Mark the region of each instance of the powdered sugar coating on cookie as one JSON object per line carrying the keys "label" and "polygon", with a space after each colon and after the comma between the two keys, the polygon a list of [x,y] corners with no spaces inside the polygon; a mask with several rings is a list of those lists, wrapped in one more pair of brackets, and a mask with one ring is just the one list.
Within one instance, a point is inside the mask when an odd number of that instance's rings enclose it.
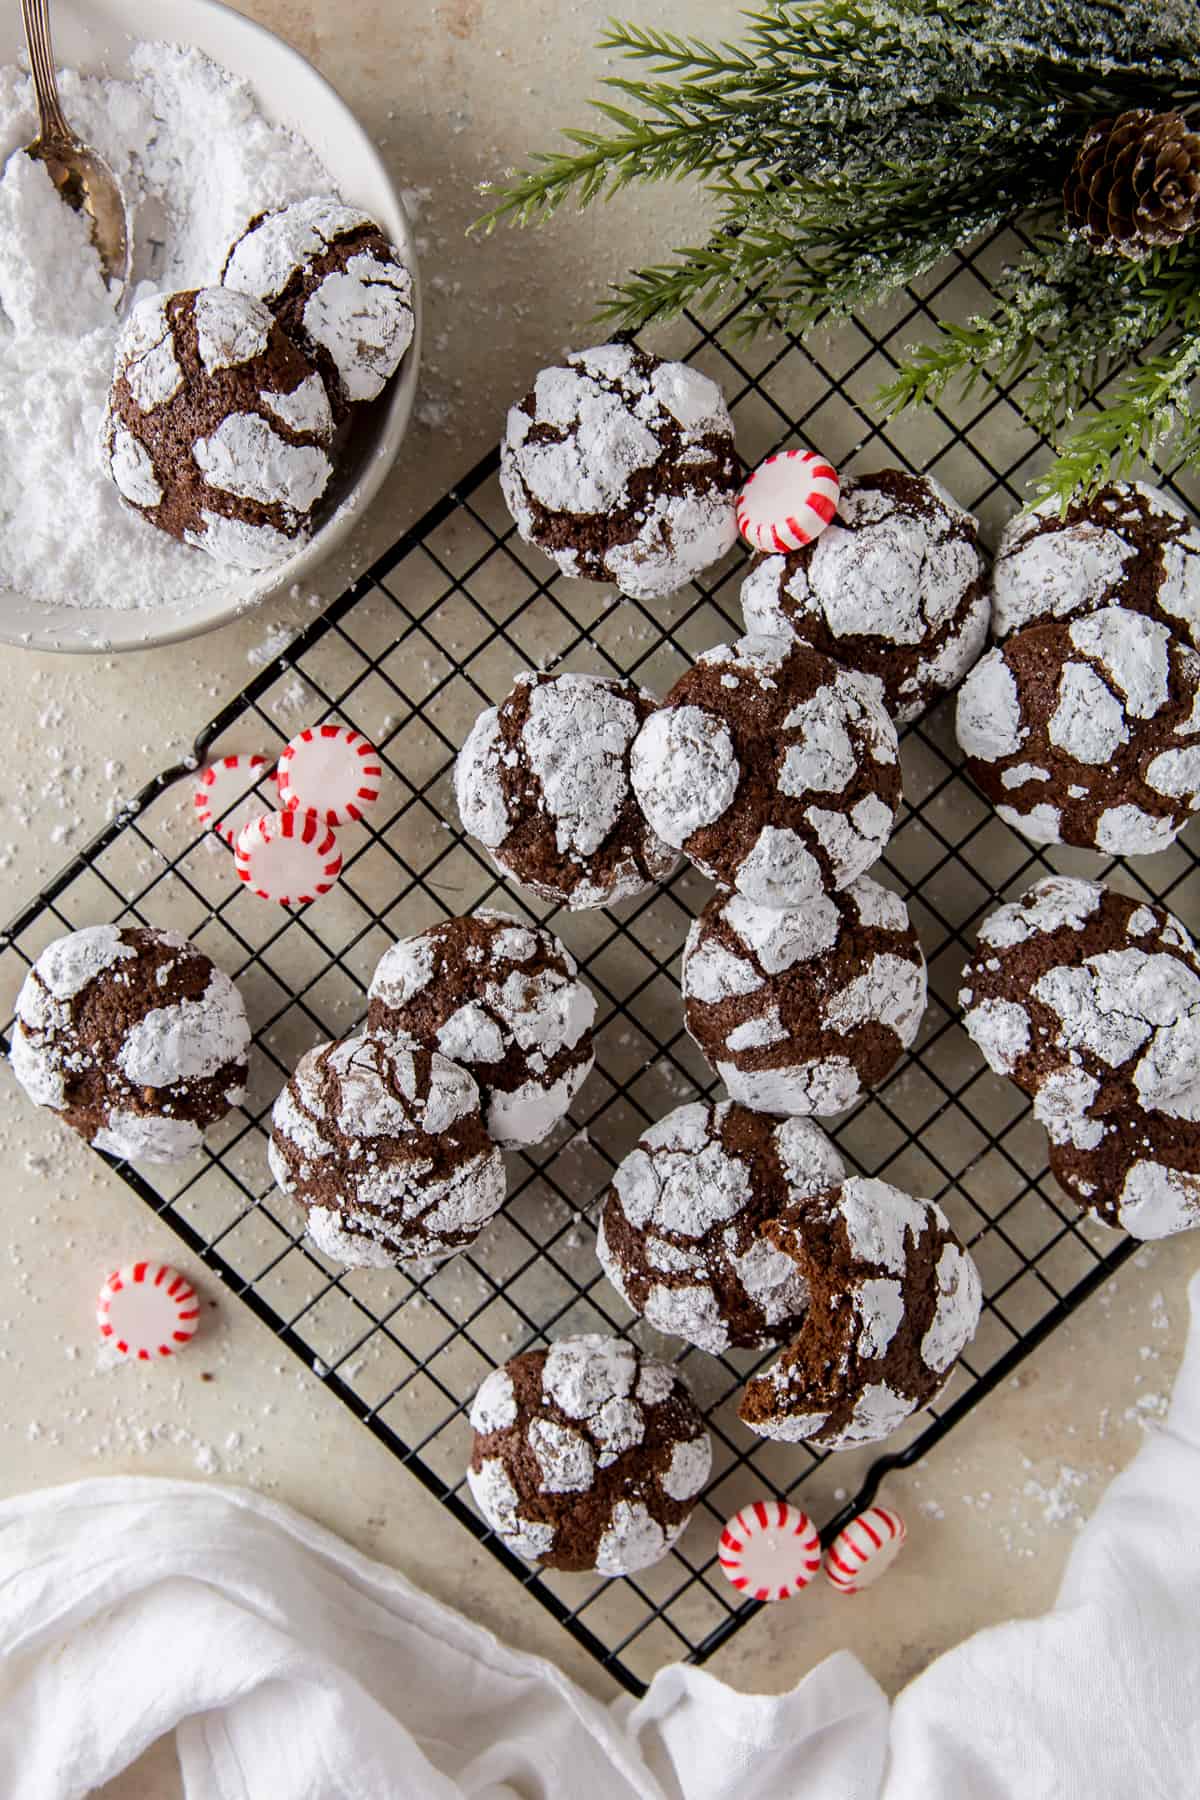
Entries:
{"label": "powdered sugar coating on cookie", "polygon": [[617,903],[668,877],[676,862],[676,852],[658,837],[635,802],[630,780],[630,753],[640,728],[654,713],[656,700],[630,680],[566,672],[558,674],[523,673],[501,706],[481,713],[455,763],[455,793],[465,828],[481,841],[504,871],[545,898],[578,910]]}
{"label": "powdered sugar coating on cookie", "polygon": [[880,1083],[914,1039],[926,1007],[926,971],[921,949],[902,900],[865,875],[837,895],[824,894],[791,911],[758,907],[741,895],[717,896],[692,925],[684,950],[681,979],[687,1028],[736,1101],[771,1112],[834,1114],[858,1102],[867,1088]]}
{"label": "powdered sugar coating on cookie", "polygon": [[120,336],[101,448],[102,462],[127,503],[157,527],[223,561],[247,568],[265,567],[291,554],[305,535],[332,474],[333,417],[320,375],[258,300],[226,288],[210,288],[145,299],[135,306]]}
{"label": "powdered sugar coating on cookie", "polygon": [[896,734],[875,680],[838,667],[797,640],[749,637],[706,653],[679,680],[635,743],[630,772],[639,803],[661,838],[679,848],[709,877],[767,908],[796,907],[828,888],[843,888],[878,858],[893,826],[900,788]]}
{"label": "powdered sugar coating on cookie", "polygon": [[488,1140],[480,1114],[478,1091],[469,1073],[413,1040],[359,1036],[320,1046],[305,1055],[275,1104],[267,1157],[279,1188],[305,1206],[310,1237],[334,1260],[350,1266],[384,1266],[404,1260],[438,1262],[469,1244],[504,1201],[506,1184],[501,1154]]}
{"label": "powdered sugar coating on cookie", "polygon": [[1002,638],[1029,625],[1068,619],[1113,606],[1134,610],[1159,621],[1196,648],[1200,648],[1200,533],[1184,508],[1170,494],[1140,482],[1117,482],[1104,487],[1088,501],[1074,503],[1063,512],[1054,500],[1014,517],[1001,536],[993,569],[993,629]]}
{"label": "powdered sugar coating on cookie", "polygon": [[1158,1239],[1200,1226],[1200,1088],[1199,1084],[1158,1107],[1128,1106],[1090,1120],[1089,1141],[1081,1144],[1065,1139],[1050,1144],[1050,1170],[1071,1197],[1094,1216],[1141,1239]]}
{"label": "powdered sugar coating on cookie", "polygon": [[315,361],[340,408],[376,399],[396,371],[412,342],[415,327],[412,277],[399,252],[370,218],[332,196],[316,196],[256,217],[229,251],[222,278],[225,285],[263,301],[290,336]]}
{"label": "powdered sugar coating on cookie", "polygon": [[823,1449],[851,1448],[882,1439],[935,1396],[976,1330],[983,1302],[979,1273],[936,1204],[914,1199],[879,1179],[851,1177],[822,1197],[767,1225],[768,1236],[795,1262],[809,1289],[809,1305],[796,1335],[772,1365],[748,1383],[739,1415],[755,1433],[787,1442],[807,1441]]}
{"label": "powdered sugar coating on cookie", "polygon": [[764,1236],[763,1221],[832,1187],[846,1174],[842,1159],[821,1130],[805,1119],[771,1120],[730,1103],[715,1105],[699,1102],[681,1106],[648,1130],[619,1166],[603,1211],[596,1249],[606,1273],[625,1302],[653,1325],[713,1353],[776,1342],[795,1326],[808,1297],[795,1265]]}
{"label": "powdered sugar coating on cookie", "polygon": [[182,935],[139,927],[104,925],[84,928],[48,945],[29,972],[17,1000],[11,1054],[13,1071],[32,1100],[57,1112],[85,1138],[112,1155],[157,1162],[175,1162],[200,1146],[204,1131],[244,1098],[250,1035],[244,1003],[232,981]]}
{"label": "powdered sugar coating on cookie", "polygon": [[1098,1115],[1138,1108],[1159,1109],[1200,1081],[1200,956],[1180,921],[1164,909],[1077,878],[1054,875],[1034,885],[1019,902],[999,908],[980,927],[978,952],[965,968],[960,996],[965,1026],[991,1067],[1035,1096],[1035,1110],[1057,1142],[1080,1149],[1095,1147],[1101,1132]]}
{"label": "powdered sugar coating on cookie", "polygon": [[561,1569],[593,1569],[605,1575],[629,1574],[658,1560],[682,1532],[711,1471],[711,1442],[683,1381],[671,1367],[646,1356],[624,1340],[589,1334],[560,1340],[548,1349],[524,1352],[485,1380],[470,1411],[475,1440],[467,1479],[480,1512],[516,1553]]}
{"label": "powdered sugar coating on cookie", "polygon": [[955,686],[982,652],[990,616],[975,522],[934,479],[893,471],[844,479],[836,517],[812,543],[788,554],[759,560],[742,586],[741,599],[747,633],[799,637],[839,663],[880,679],[891,714],[901,723],[916,717],[942,692]]}
{"label": "powdered sugar coating on cookie", "polygon": [[1200,657],[1157,620],[1123,608],[1109,607],[1061,622],[1029,626],[981,659],[958,694],[957,731],[972,776],[1004,820],[1036,842],[1059,842],[1133,856],[1165,847],[1200,807]]}
{"label": "powdered sugar coating on cookie", "polygon": [[741,474],[728,411],[717,384],[689,365],[662,361],[633,346],[612,344],[569,355],[563,365],[542,370],[526,399],[509,410],[501,454],[501,488],[522,537],[546,551],[566,574],[616,582],[624,592],[645,600],[668,595],[725,555],[736,540],[735,500]]}
{"label": "powdered sugar coating on cookie", "polygon": [[551,932],[503,913],[482,909],[467,917],[445,921],[391,947],[377,966],[369,992],[368,1028],[375,1034],[411,1036],[468,1068],[478,1083],[489,1134],[505,1148],[540,1143],[560,1120],[594,1065],[591,1031],[597,1005],[572,956]]}

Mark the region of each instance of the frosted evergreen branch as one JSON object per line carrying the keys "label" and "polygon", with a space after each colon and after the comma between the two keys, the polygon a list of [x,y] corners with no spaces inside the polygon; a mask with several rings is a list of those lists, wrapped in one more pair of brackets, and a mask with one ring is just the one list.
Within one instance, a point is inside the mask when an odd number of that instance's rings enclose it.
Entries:
{"label": "frosted evergreen branch", "polygon": [[1059,448],[1054,462],[1034,485],[1039,498],[1056,500],[1064,511],[1073,498],[1089,498],[1104,482],[1129,475],[1140,458],[1151,455],[1176,436],[1175,452],[1188,461],[1200,453],[1200,419],[1196,414],[1192,387],[1200,371],[1200,335],[1187,336],[1135,369],[1106,401],[1103,410],[1086,419]]}
{"label": "frosted evergreen branch", "polygon": [[[641,66],[641,73],[608,77],[596,129],[567,132],[567,149],[537,156],[498,191],[483,225],[539,222],[570,198],[584,207],[634,184],[698,176],[717,209],[709,240],[634,272],[613,291],[602,315],[629,328],[688,309],[706,311],[738,301],[734,332],[803,331],[822,318],[870,307],[999,223],[1016,220],[1040,234],[1034,250],[1001,277],[991,315],[939,326],[933,342],[912,352],[882,397],[889,410],[937,401],[954,383],[1013,389],[1023,411],[1047,436],[1067,431],[1053,480],[1088,484],[1110,462],[1120,467],[1172,427],[1185,453],[1200,458],[1200,422],[1190,409],[1191,341],[1200,337],[1200,238],[1136,264],[1095,255],[1065,233],[1061,185],[1089,123],[1133,104],[1200,115],[1200,49],[1195,0],[760,0],[739,43],[717,43],[633,24],[611,23],[602,45]],[[1152,347],[1159,353],[1096,421],[1074,422],[1117,359]]]}

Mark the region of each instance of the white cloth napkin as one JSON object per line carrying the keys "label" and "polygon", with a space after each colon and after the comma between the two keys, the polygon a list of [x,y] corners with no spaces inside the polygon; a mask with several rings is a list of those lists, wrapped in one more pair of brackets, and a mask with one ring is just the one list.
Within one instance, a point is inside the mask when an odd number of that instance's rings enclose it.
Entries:
{"label": "white cloth napkin", "polygon": [[851,1654],[837,1652],[782,1698],[740,1696],[700,1669],[664,1669],[643,1701],[599,1705],[546,1661],[516,1652],[292,1511],[244,1491],[147,1478],[94,1480],[0,1504],[0,1794],[7,1800],[72,1800],[109,1780],[163,1734],[175,1731],[188,1800],[795,1800],[1195,1800],[1200,1785],[1200,1276],[1191,1286],[1192,1330],[1168,1421],[1111,1487],[1074,1549],[1053,1614],[987,1631],[937,1661],[889,1707],[880,1688]]}

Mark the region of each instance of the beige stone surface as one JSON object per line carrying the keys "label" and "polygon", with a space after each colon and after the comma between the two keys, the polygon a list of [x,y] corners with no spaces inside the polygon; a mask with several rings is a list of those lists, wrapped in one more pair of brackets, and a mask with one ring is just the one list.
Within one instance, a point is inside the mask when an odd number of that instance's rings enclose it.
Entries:
{"label": "beige stone surface", "polygon": [[[603,0],[256,0],[243,8],[282,32],[320,66],[354,106],[419,204],[429,330],[420,414],[396,471],[346,559],[327,569],[315,590],[183,648],[116,659],[64,660],[7,652],[0,665],[6,779],[0,804],[0,908],[6,916],[94,832],[113,802],[177,754],[287,634],[379,551],[494,440],[505,405],[543,359],[579,337],[602,285],[668,236],[686,241],[697,231],[694,198],[674,190],[561,221],[543,234],[467,242],[463,229],[478,207],[475,189],[579,114],[603,59],[588,52],[610,8]],[[7,1494],[105,1472],[197,1476],[249,1483],[300,1508],[515,1642],[553,1657],[599,1695],[616,1691],[608,1680],[246,1310],[205,1281],[210,1307],[201,1341],[173,1368],[101,1367],[90,1320],[94,1292],[106,1268],[133,1254],[170,1256],[199,1276],[171,1233],[82,1147],[32,1114],[0,1072],[0,1154],[5,1172],[5,1229],[0,1252],[0,1492]],[[1077,1527],[1162,1412],[1184,1336],[1186,1279],[1200,1260],[1200,1243],[1185,1239],[1144,1252],[913,1473],[892,1479],[884,1495],[907,1515],[911,1543],[886,1584],[852,1601],[823,1588],[757,1619],[713,1660],[712,1669],[745,1690],[781,1691],[834,1648],[850,1646],[891,1691],[971,1630],[1048,1605]],[[656,0],[655,19],[695,31],[733,31],[736,9],[722,0]],[[107,1791],[113,1800],[169,1800],[176,1787],[169,1746]],[[46,795],[48,756],[58,772]]]}

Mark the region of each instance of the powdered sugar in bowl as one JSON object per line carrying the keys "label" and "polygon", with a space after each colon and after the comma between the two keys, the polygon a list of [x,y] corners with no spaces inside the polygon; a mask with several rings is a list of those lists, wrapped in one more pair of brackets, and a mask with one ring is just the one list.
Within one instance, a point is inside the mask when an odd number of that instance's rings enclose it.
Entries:
{"label": "powdered sugar in bowl", "polygon": [[334,91],[297,53],[260,26],[212,0],[176,0],[166,22],[158,0],[57,0],[54,33],[65,106],[122,175],[136,157],[135,184],[168,201],[169,223],[152,232],[166,243],[149,269],[144,262],[153,219],[143,219],[141,274],[167,292],[216,282],[225,252],[253,214],[318,193],[335,193],[376,221],[412,274],[415,327],[411,344],[387,390],[356,419],[308,541],[285,561],[253,575],[177,542],[123,508],[96,453],[112,362],[115,322],[83,275],[78,220],[56,201],[62,220],[46,215],[43,172],[13,152],[29,139],[28,82],[16,69],[22,45],[18,8],[0,10],[0,468],[0,641],[41,649],[88,651],[141,648],[197,635],[304,579],[354,529],[391,468],[407,426],[417,383],[420,313],[413,237],[401,201],[372,144]]}

